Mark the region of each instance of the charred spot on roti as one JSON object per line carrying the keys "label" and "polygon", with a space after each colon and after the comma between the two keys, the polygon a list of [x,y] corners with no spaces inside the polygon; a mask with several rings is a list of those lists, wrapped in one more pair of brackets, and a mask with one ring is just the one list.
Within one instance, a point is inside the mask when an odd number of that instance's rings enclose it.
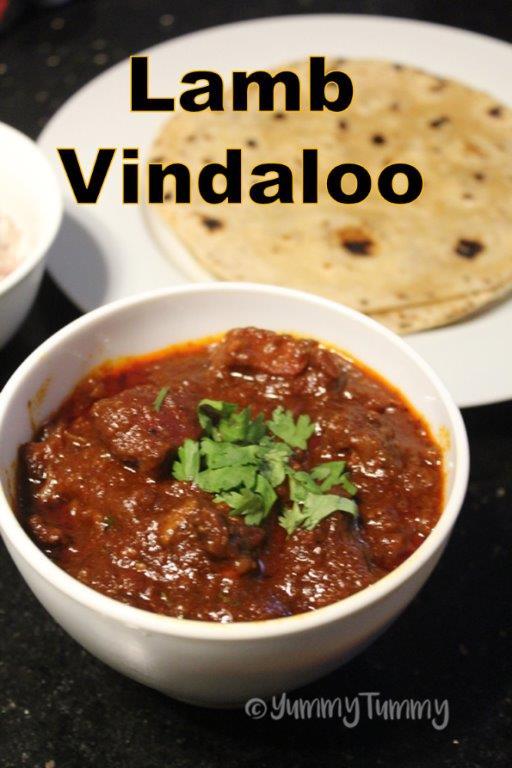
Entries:
{"label": "charred spot on roti", "polygon": [[251,148],[254,148],[258,146],[258,142],[254,139],[252,138],[250,138],[246,140],[246,145]]}
{"label": "charred spot on roti", "polygon": [[382,134],[376,133],[378,134],[374,134],[371,138],[372,143],[377,145],[381,145],[386,143],[386,139]]}
{"label": "charred spot on roti", "polygon": [[219,219],[214,217],[208,216],[202,216],[201,221],[204,227],[208,230],[212,232],[222,228],[224,226],[223,222]]}
{"label": "charred spot on roti", "polygon": [[185,141],[189,143],[192,143],[196,141],[197,137],[195,134],[190,134],[185,137]]}
{"label": "charred spot on roti", "polygon": [[475,198],[473,197],[475,196],[471,193],[469,192],[465,192],[462,194],[462,198],[468,200]]}
{"label": "charred spot on roti", "polygon": [[396,111],[400,111],[400,103],[397,101],[390,103],[390,110],[396,112]]}
{"label": "charred spot on roti", "polygon": [[338,123],[338,127],[342,130],[347,130],[348,128],[348,122],[345,120],[340,120]]}
{"label": "charred spot on roti", "polygon": [[488,110],[488,115],[492,117],[501,117],[503,114],[503,109],[500,105],[496,105]]}
{"label": "charred spot on roti", "polygon": [[400,63],[393,63],[392,65],[395,70],[400,71],[404,69],[404,65]]}
{"label": "charred spot on roti", "polygon": [[475,172],[473,175],[476,181],[481,181],[485,180],[486,177],[484,173],[482,172]]}
{"label": "charred spot on roti", "polygon": [[460,256],[467,259],[472,259],[476,257],[484,248],[483,244],[477,240],[462,238],[456,243],[455,252]]}
{"label": "charred spot on roti", "polygon": [[169,201],[171,201],[173,198],[172,192],[171,191],[167,191],[164,195],[164,200]]}
{"label": "charred spot on roti", "polygon": [[444,115],[434,119],[429,122],[429,126],[432,128],[438,128],[449,122],[450,122],[450,118]]}
{"label": "charred spot on roti", "polygon": [[273,114],[273,118],[276,120],[284,120],[286,116],[284,113],[285,112],[278,111]]}
{"label": "charred spot on roti", "polygon": [[371,237],[362,229],[355,227],[347,227],[336,230],[336,235],[341,246],[352,255],[357,256],[370,256],[374,255],[375,249],[375,244]]}

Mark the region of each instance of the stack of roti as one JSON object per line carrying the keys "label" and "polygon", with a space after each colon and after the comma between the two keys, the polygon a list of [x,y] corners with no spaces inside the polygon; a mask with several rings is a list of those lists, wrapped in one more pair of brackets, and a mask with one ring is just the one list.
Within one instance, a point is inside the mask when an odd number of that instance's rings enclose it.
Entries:
{"label": "stack of roti", "polygon": [[[191,204],[176,204],[173,200],[174,179],[169,178],[168,194],[158,213],[202,266],[219,279],[256,281],[304,289],[338,301],[369,314],[402,334],[453,322],[495,302],[512,288],[512,111],[487,94],[406,66],[380,61],[327,60],[326,68],[343,70],[351,77],[355,91],[352,103],[345,112],[284,112],[282,88],[276,88],[276,112],[259,112],[257,88],[250,93],[248,112],[182,113],[168,120],[155,142],[151,159],[162,163],[183,162],[189,167],[193,181]],[[226,148],[242,148],[244,186],[242,204],[205,204],[197,192],[196,174],[209,162],[226,162]],[[262,205],[250,201],[247,189],[262,178],[251,176],[253,166],[265,162],[285,163],[294,171],[295,203]],[[335,202],[325,189],[325,177],[334,166],[346,162],[362,164],[372,175],[373,187],[369,197],[359,204],[346,205]],[[378,193],[377,180],[382,168],[398,161],[416,166],[423,176],[424,190],[416,201],[402,205],[388,203]],[[319,203],[302,204],[302,149],[319,149]],[[280,68],[298,72],[304,89],[303,105],[308,103],[308,61]]]}

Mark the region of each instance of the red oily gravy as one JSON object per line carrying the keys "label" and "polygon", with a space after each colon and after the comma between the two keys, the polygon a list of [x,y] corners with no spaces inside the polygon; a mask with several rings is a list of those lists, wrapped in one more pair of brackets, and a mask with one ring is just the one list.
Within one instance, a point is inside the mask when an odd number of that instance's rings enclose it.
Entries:
{"label": "red oily gravy", "polygon": [[[442,510],[443,482],[442,454],[429,429],[399,391],[361,364],[316,341],[250,328],[232,330],[223,337],[180,344],[142,357],[125,359],[99,367],[82,380],[58,410],[19,451],[17,512],[30,535],[51,560],[72,576],[107,596],[139,608],[174,617],[220,622],[247,621],[294,615],[327,606],[367,587],[394,569],[415,551],[436,524]],[[269,419],[278,405],[296,415],[307,414],[317,427],[304,450],[295,450],[291,462],[305,472],[324,462],[346,460],[357,494],[358,516],[335,511],[310,530],[300,528],[288,535],[278,520],[288,501],[285,490],[277,488],[278,500],[261,525],[250,525],[193,483],[174,479],[171,471],[178,447],[187,439],[196,440],[202,435],[196,408],[202,398],[230,402]],[[154,401],[165,390],[160,409]]]}

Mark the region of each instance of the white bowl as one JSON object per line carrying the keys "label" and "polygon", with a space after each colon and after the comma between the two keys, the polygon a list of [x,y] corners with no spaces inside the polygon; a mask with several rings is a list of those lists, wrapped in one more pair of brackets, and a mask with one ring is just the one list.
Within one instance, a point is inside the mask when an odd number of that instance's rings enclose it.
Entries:
{"label": "white bowl", "polygon": [[[124,300],[95,311],[75,321],[48,340],[25,361],[6,386],[0,398],[0,526],[8,549],[25,580],[51,615],[86,649],[120,672],[176,698],[206,705],[236,705],[251,697],[283,692],[318,678],[361,650],[402,611],[426,580],[441,555],[464,498],[469,464],[467,440],[461,415],[448,392],[427,364],[400,338],[363,315],[325,299],[292,290],[249,284],[214,283],[176,288]],[[18,447],[33,436],[33,425],[47,418],[88,370],[105,359],[148,352],[168,345],[248,325],[312,336],[341,347],[394,383],[426,419],[444,447],[446,474],[445,506],[438,523],[422,545],[400,566],[373,585],[337,603],[306,614],[263,621],[223,624],[170,618],[140,610],[104,596],[72,578],[47,558],[29,538],[13,513],[14,468]],[[435,622],[434,614],[424,618]]]}
{"label": "white bowl", "polygon": [[22,133],[4,123],[0,123],[0,213],[10,217],[20,232],[20,264],[9,274],[0,280],[0,347],[12,336],[21,324],[32,305],[44,271],[44,258],[59,229],[62,217],[63,203],[56,176],[48,161],[34,142]]}

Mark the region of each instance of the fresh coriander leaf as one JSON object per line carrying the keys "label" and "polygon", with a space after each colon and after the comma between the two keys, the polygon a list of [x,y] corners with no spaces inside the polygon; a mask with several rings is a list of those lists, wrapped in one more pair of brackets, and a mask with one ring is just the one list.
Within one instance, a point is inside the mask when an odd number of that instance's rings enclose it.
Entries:
{"label": "fresh coriander leaf", "polygon": [[[310,418],[307,414],[301,414],[298,418],[296,423],[297,437],[297,441],[302,440],[304,441],[304,449],[307,448],[307,442],[314,433],[316,428],[316,425]],[[299,443],[296,447],[302,447]]]}
{"label": "fresh coriander leaf", "polygon": [[220,419],[218,426],[218,430],[221,440],[231,443],[242,442],[247,441],[249,426],[251,420],[250,415],[250,410],[246,408],[239,411],[235,411],[228,416]]}
{"label": "fresh coriander leaf", "polygon": [[293,448],[306,449],[308,440],[315,430],[315,425],[307,414],[301,414],[295,422],[293,414],[290,410],[285,410],[281,405],[274,410],[271,420],[266,423],[271,432]]}
{"label": "fresh coriander leaf", "polygon": [[162,387],[159,391],[154,401],[153,405],[153,409],[157,412],[159,412],[162,406],[169,391],[169,387]]}
{"label": "fresh coriander leaf", "polygon": [[286,508],[283,512],[278,521],[281,526],[285,529],[288,535],[292,535],[295,531],[295,530],[301,526],[306,518],[306,516],[301,507],[296,501],[292,507]]}
{"label": "fresh coriander leaf", "polygon": [[230,515],[237,516],[243,516],[247,525],[260,525],[266,515],[263,498],[258,494],[251,490],[247,489],[241,491],[228,492],[216,497],[216,501],[222,501],[231,507]]}
{"label": "fresh coriander leaf", "polygon": [[207,469],[200,472],[196,475],[195,480],[196,484],[204,491],[217,494],[223,491],[235,490],[242,486],[249,489],[254,487],[256,480],[256,469],[251,466],[236,466],[232,467],[223,467],[215,469]]}
{"label": "fresh coriander leaf", "polygon": [[245,465],[257,465],[259,446],[255,445],[240,446],[232,443],[217,442],[209,438],[203,438],[200,444],[201,454],[205,457],[207,468],[214,469],[225,467]]}
{"label": "fresh coriander leaf", "polygon": [[349,473],[345,473],[342,477],[340,482],[345,491],[351,496],[355,496],[357,492],[357,488],[350,480]]}
{"label": "fresh coriander leaf", "polygon": [[223,417],[219,422],[218,429],[221,439],[228,442],[236,443],[258,443],[265,433],[266,429],[264,417],[261,413],[253,420],[251,416],[251,408],[245,408],[231,414],[227,417]]}
{"label": "fresh coriander leaf", "polygon": [[198,404],[197,409],[199,414],[203,415],[207,415],[211,417],[219,418],[228,416],[235,411],[237,407],[236,404],[219,400],[215,400],[204,398]]}
{"label": "fresh coriander leaf", "polygon": [[252,420],[250,407],[239,410],[235,404],[222,401],[203,399],[198,406],[198,416],[200,424],[208,436],[219,442],[242,443],[258,443],[266,431],[265,417],[261,414]]}
{"label": "fresh coriander leaf", "polygon": [[340,497],[340,504],[339,511],[345,512],[354,516],[355,518],[358,514],[358,505],[353,499],[349,499],[344,497]]}
{"label": "fresh coriander leaf", "polygon": [[277,487],[283,483],[286,477],[285,464],[277,460],[272,460],[268,461],[266,460],[261,464],[260,469],[261,475],[269,482],[272,487]]}
{"label": "fresh coriander leaf", "polygon": [[354,496],[357,492],[357,487],[350,481],[350,477],[346,467],[346,461],[335,461],[323,463],[312,470],[311,475],[314,479],[320,482],[320,488],[323,493],[340,484],[349,495]]}
{"label": "fresh coriander leaf", "polygon": [[251,513],[261,513],[263,519],[270,511],[277,498],[277,496],[272,487],[263,476],[258,475],[256,479],[255,489],[251,490],[246,488],[239,491],[231,491],[222,493],[214,499],[218,502],[223,502],[232,508],[232,514],[245,516]]}
{"label": "fresh coriander leaf", "polygon": [[250,419],[247,430],[246,441],[250,443],[259,443],[265,435],[267,430],[264,414],[259,413],[255,419]]}
{"label": "fresh coriander leaf", "polygon": [[273,436],[265,435],[259,442],[259,446],[263,455],[272,457],[273,458],[287,459],[293,454],[293,449],[285,443],[280,441],[276,442]]}
{"label": "fresh coriander leaf", "polygon": [[266,514],[263,509],[259,510],[261,511],[249,512],[244,513],[244,521],[247,525],[256,526],[260,526],[265,518]]}
{"label": "fresh coriander leaf", "polygon": [[329,490],[336,485],[339,485],[344,474],[346,466],[346,461],[330,461],[319,465],[311,471],[311,477],[320,483],[320,488],[322,492],[328,491]]}
{"label": "fresh coriander leaf", "polygon": [[238,408],[235,404],[226,402],[207,399],[203,399],[199,403],[197,408],[198,418],[200,425],[208,436],[213,437],[216,441],[221,439],[217,428],[217,425],[221,419],[229,417]]}
{"label": "fresh coriander leaf", "polygon": [[306,519],[303,524],[304,528],[311,530],[326,517],[336,511],[341,511],[346,512],[355,516],[357,513],[357,506],[353,500],[334,494],[325,494],[318,496],[314,494],[310,494],[306,499],[304,503],[304,512],[306,515]]}
{"label": "fresh coriander leaf", "polygon": [[199,443],[190,439],[186,439],[182,445],[178,449],[178,460],[173,463],[172,473],[175,479],[183,481],[195,482],[197,476],[199,472],[200,464],[200,450]]}
{"label": "fresh coriander leaf", "polygon": [[216,501],[225,503],[233,510],[233,514],[242,514],[247,510],[262,509],[263,507],[261,498],[252,490],[245,488],[240,491],[232,491],[224,492],[214,498]]}
{"label": "fresh coriander leaf", "polygon": [[325,518],[337,511],[346,512],[355,516],[358,512],[357,504],[353,500],[333,494],[326,494],[308,493],[303,503],[295,501],[292,507],[286,509],[283,514],[279,519],[279,523],[287,532],[289,536],[296,530],[301,527],[307,530],[312,530]]}
{"label": "fresh coriander leaf", "polygon": [[222,503],[227,505],[233,509],[240,503],[241,491],[224,491],[217,494],[213,496],[213,500],[217,505]]}
{"label": "fresh coriander leaf", "polygon": [[304,502],[309,494],[321,494],[321,488],[313,479],[311,475],[304,471],[301,471],[288,469],[290,489],[290,497],[292,501],[299,502]]}
{"label": "fresh coriander leaf", "polygon": [[265,514],[268,514],[277,499],[277,495],[269,481],[261,474],[258,474],[256,479],[255,492],[261,497],[263,504]]}
{"label": "fresh coriander leaf", "polygon": [[275,442],[272,438],[265,436],[260,441],[258,454],[261,461],[260,468],[260,472],[269,482],[274,487],[281,485],[285,480],[288,463],[292,450],[289,446],[282,442]]}
{"label": "fresh coriander leaf", "polygon": [[309,494],[304,502],[304,513],[307,515],[303,525],[307,530],[312,530],[322,520],[336,511],[342,510],[343,504],[343,498],[335,494],[322,494],[324,495]]}

